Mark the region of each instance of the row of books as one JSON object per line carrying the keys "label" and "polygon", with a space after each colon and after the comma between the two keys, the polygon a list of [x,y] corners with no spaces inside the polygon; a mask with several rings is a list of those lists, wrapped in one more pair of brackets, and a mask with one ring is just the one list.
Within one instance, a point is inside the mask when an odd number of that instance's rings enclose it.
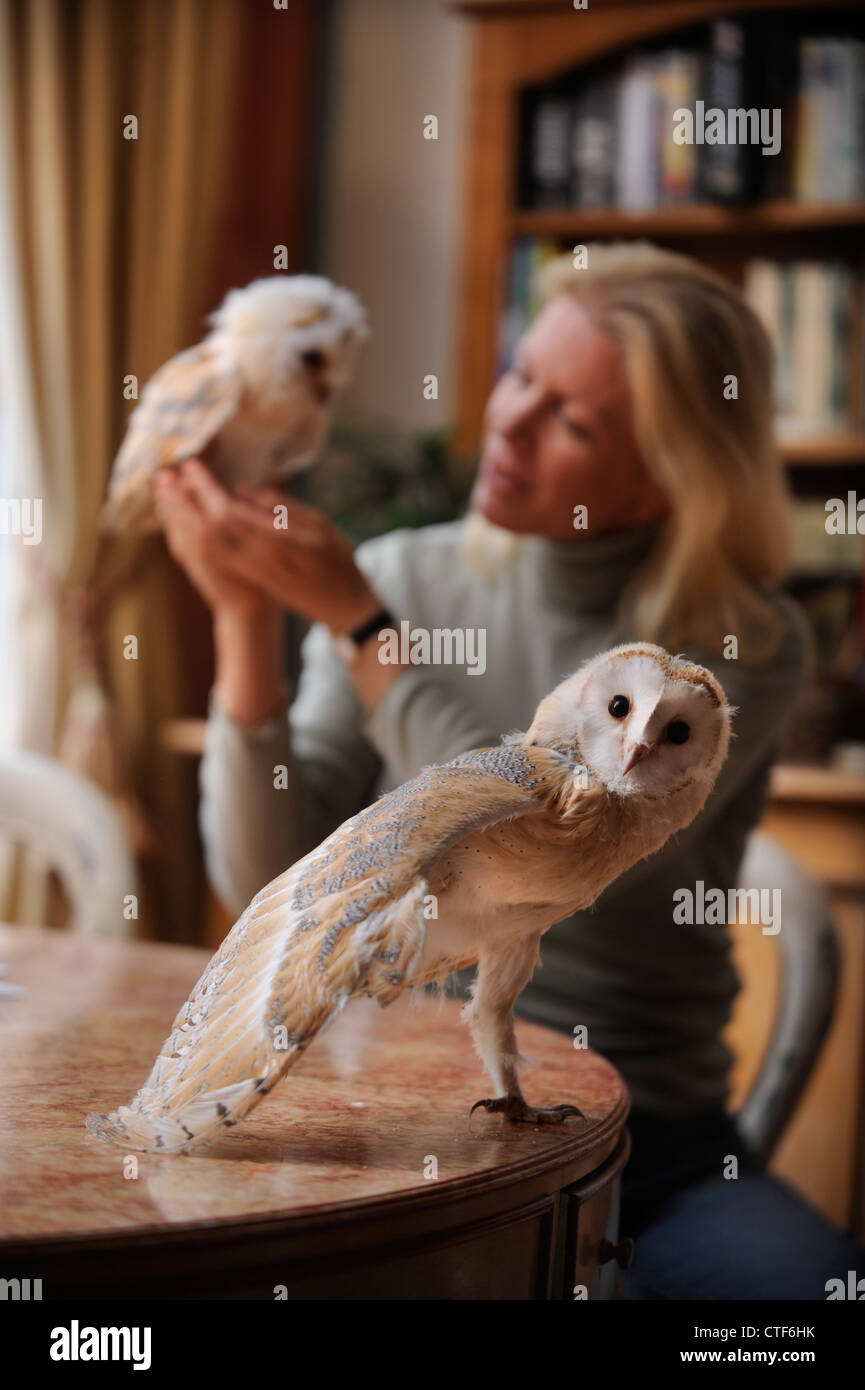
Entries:
{"label": "row of books", "polygon": [[739,204],[770,197],[835,202],[865,198],[865,43],[853,37],[796,35],[788,20],[747,17],[718,20],[672,48],[634,52],[615,64],[581,71],[524,95],[520,124],[518,183],[520,204],[527,208],[612,207],[634,210],[699,201]]}
{"label": "row of books", "polygon": [[845,263],[830,261],[801,261],[781,262],[760,259],[745,265],[744,293],[765,324],[775,351],[775,400],[780,438],[792,440],[865,429],[865,345],[863,339],[865,292],[862,275]]}
{"label": "row of books", "polygon": [[[774,261],[762,259],[747,263],[744,275],[744,293],[764,323],[774,346],[776,364],[774,385],[779,437],[790,441],[865,430],[865,284],[862,274],[844,263],[832,261]],[[536,275],[543,265],[564,250],[555,240],[522,236],[512,244],[504,271],[504,306],[500,322],[498,365],[501,372],[511,363],[515,345],[538,310]]]}
{"label": "row of books", "polygon": [[506,256],[506,262],[503,268],[504,282],[503,305],[499,321],[498,372],[503,372],[511,366],[516,344],[540,308],[537,286],[538,273],[544,264],[561,253],[562,247],[554,240],[532,237],[522,237],[514,240]]}

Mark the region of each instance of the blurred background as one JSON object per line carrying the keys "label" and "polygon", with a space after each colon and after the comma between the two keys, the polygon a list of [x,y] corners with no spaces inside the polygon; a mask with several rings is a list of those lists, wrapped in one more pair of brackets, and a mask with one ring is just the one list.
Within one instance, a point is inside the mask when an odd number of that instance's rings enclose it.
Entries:
{"label": "blurred background", "polygon": [[[532,272],[560,250],[591,242],[643,237],[700,257],[742,286],[764,319],[775,346],[778,435],[796,504],[797,564],[790,584],[812,622],[819,665],[774,778],[764,826],[828,892],[844,964],[828,1042],[774,1163],[839,1223],[863,1229],[865,1046],[865,739],[863,565],[865,471],[865,14],[858,4],[594,0],[583,10],[567,0],[284,0],[0,0],[0,655],[0,750],[31,749],[58,759],[104,789],[121,815],[142,883],[129,935],[215,947],[229,925],[205,884],[197,828],[197,756],[213,669],[209,617],[157,538],[122,544],[99,537],[96,522],[109,471],[139,386],[169,357],[201,336],[204,319],[230,288],[279,269],[325,273],[364,301],[374,331],[332,432],[324,465],[304,488],[356,541],[398,525],[421,525],[458,515],[467,495],[485,400],[534,309]],[[745,987],[730,1033],[738,1052],[737,1097],[744,1095],[766,1049],[782,978],[773,941],[742,926],[735,941]],[[661,137],[678,107],[779,108],[783,141],[777,156],[763,157],[759,146],[678,145]],[[0,920],[62,923],[64,896],[43,858],[7,849],[0,865]],[[42,539],[29,545],[15,499],[42,499]],[[826,531],[829,501],[843,502],[844,530]],[[300,630],[289,622],[285,658],[291,672]]]}

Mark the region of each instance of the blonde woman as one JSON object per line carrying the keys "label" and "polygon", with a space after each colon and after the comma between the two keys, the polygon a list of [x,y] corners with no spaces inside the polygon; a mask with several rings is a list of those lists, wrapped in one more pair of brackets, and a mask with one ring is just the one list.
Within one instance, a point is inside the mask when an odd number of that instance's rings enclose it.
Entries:
{"label": "blonde woman", "polygon": [[[737,710],[733,750],[704,813],[663,852],[623,875],[591,910],[557,925],[543,939],[543,967],[521,998],[517,1013],[567,1032],[586,1024],[591,1044],[617,1064],[631,1089],[634,1153],[623,1182],[623,1232],[641,1236],[627,1287],[635,1297],[825,1298],[825,1280],[853,1263],[855,1248],[789,1188],[759,1170],[724,1110],[731,1057],[720,1036],[739,985],[723,927],[673,925],[674,891],[698,883],[733,888],[747,835],[760,816],[767,777],[805,669],[805,642],[797,613],[778,591],[789,561],[788,510],[783,478],[772,444],[770,350],[764,331],[738,294],[694,261],[645,245],[589,248],[589,270],[575,270],[567,257],[546,267],[545,302],[489,400],[481,460],[467,521],[380,537],[354,552],[319,512],[291,501],[289,532],[272,528],[272,494],[227,495],[197,460],[156,481],[171,549],[213,609],[217,665],[201,778],[201,820],[211,880],[233,913],[262,886],[382,790],[528,722],[539,699],[584,659],[621,641],[645,638],[688,653],[715,670]],[[464,664],[382,663],[379,631],[406,619],[414,630],[460,629],[467,638]],[[283,608],[311,621],[297,692],[283,690],[280,627]],[[740,1181],[723,1181],[724,1154],[740,1155]],[[287,767],[288,789],[273,790],[276,764]],[[733,374],[739,395],[723,388]]]}

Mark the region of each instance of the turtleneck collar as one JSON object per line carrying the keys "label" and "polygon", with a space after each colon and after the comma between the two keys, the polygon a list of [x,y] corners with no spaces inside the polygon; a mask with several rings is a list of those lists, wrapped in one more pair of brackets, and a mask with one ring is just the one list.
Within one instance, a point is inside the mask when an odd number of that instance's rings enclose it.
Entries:
{"label": "turtleneck collar", "polygon": [[524,538],[524,552],[537,579],[539,598],[544,605],[575,614],[598,614],[614,610],[621,593],[635,571],[649,555],[664,522],[656,520],[641,526],[592,538],[580,537],[572,541],[556,541],[534,536]]}

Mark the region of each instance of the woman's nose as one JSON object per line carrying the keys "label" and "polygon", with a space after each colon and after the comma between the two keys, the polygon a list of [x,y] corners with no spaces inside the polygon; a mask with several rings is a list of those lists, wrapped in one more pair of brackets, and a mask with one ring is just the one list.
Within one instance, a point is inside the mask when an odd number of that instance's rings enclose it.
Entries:
{"label": "woman's nose", "polygon": [[512,396],[505,404],[499,420],[501,434],[513,438],[533,432],[540,418],[543,408],[542,394],[535,388],[523,388]]}

